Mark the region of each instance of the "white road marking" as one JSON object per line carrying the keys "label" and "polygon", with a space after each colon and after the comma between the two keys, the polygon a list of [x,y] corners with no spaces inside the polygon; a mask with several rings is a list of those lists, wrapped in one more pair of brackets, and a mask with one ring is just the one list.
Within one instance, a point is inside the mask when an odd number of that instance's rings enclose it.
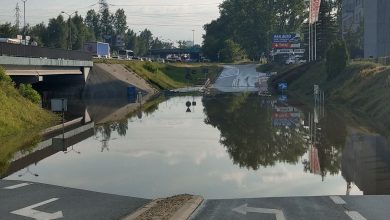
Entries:
{"label": "white road marking", "polygon": [[58,200],[58,198],[53,198],[30,206],[29,206],[12,212],[10,213],[22,216],[27,217],[38,220],[53,220],[63,218],[63,214],[62,211],[59,211],[55,213],[49,213],[43,212],[36,210],[33,209],[36,208]]}
{"label": "white road marking", "polygon": [[3,188],[6,189],[11,190],[19,188],[33,184],[31,183],[20,183],[22,184],[12,185],[14,186],[10,186]]}
{"label": "white road marking", "polygon": [[245,215],[249,212],[252,213],[268,214],[272,214],[276,216],[276,220],[285,220],[285,218],[284,214],[282,210],[274,209],[258,208],[248,207],[247,203],[243,205],[236,208],[232,209],[232,211]]}
{"label": "white road marking", "polygon": [[346,204],[346,203],[341,197],[337,196],[330,196],[330,198],[335,204],[340,205]]}
{"label": "white road marking", "polygon": [[362,216],[359,212],[353,211],[346,211],[345,213],[353,220],[367,220],[366,218]]}

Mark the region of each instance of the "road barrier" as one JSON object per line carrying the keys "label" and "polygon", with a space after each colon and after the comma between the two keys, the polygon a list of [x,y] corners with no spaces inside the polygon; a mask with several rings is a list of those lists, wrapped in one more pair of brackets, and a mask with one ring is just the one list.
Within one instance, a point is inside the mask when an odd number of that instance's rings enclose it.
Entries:
{"label": "road barrier", "polygon": [[28,45],[23,45],[6,43],[0,42],[0,56],[24,57],[33,58],[61,59],[69,60],[73,60],[92,61],[92,54],[81,51],[66,50],[60,49],[40,47]]}

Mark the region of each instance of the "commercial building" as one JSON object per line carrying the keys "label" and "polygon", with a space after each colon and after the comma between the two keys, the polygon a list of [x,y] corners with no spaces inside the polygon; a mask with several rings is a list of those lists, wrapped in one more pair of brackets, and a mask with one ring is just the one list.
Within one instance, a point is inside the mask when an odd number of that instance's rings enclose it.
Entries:
{"label": "commercial building", "polygon": [[364,24],[364,30],[361,36],[364,50],[364,57],[367,58],[373,57],[374,58],[390,56],[390,0],[343,0],[343,9],[342,13],[343,27],[343,34],[347,34],[349,32],[355,32]]}

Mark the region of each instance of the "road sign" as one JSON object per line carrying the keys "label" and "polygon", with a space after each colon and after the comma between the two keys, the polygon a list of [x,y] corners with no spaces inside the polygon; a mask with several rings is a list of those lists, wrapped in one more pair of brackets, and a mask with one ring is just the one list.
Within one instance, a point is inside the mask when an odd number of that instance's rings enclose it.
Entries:
{"label": "road sign", "polygon": [[287,90],[288,88],[288,83],[279,83],[278,85],[278,89],[281,91]]}
{"label": "road sign", "polygon": [[52,99],[51,102],[51,110],[54,112],[66,112],[67,110],[67,99],[61,98],[63,99]]}
{"label": "road sign", "polygon": [[273,43],[299,43],[301,39],[299,34],[274,34],[273,37]]}

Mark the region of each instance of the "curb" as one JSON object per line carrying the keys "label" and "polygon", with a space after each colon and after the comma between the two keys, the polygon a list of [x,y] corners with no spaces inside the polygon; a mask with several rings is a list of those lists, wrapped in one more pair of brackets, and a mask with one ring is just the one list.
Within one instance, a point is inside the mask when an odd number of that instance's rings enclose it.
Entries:
{"label": "curb", "polygon": [[[169,219],[170,220],[186,220],[190,218],[191,216],[202,203],[204,199],[200,196],[192,196],[192,199],[191,199],[183,204]],[[143,214],[150,210],[152,208],[158,205],[159,202],[164,201],[164,199],[156,199],[136,211],[136,212],[132,213],[125,217],[120,220],[135,220]]]}
{"label": "curb", "polygon": [[190,218],[191,216],[201,204],[203,201],[204,200],[203,197],[199,196],[193,196],[193,198],[185,203],[170,219],[171,220],[186,220]]}

